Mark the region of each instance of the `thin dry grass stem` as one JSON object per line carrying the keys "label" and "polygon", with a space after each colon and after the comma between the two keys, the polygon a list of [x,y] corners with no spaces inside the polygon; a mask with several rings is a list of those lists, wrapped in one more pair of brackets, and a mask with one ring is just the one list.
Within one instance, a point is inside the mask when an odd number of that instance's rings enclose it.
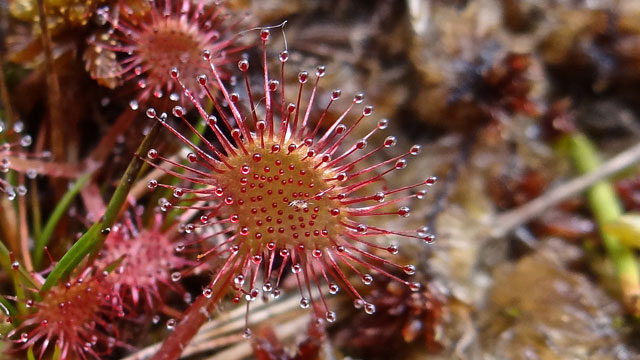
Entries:
{"label": "thin dry grass stem", "polygon": [[[427,217],[427,225],[433,233],[437,233],[436,225],[438,216],[446,206],[449,197],[454,188],[459,176],[460,172],[466,164],[468,160],[477,137],[475,132],[465,135],[458,146],[458,152],[452,162],[449,170],[440,188]],[[428,252],[428,247],[423,249]]]}
{"label": "thin dry grass stem", "polygon": [[168,305],[164,304],[161,309],[161,312],[167,316],[173,318],[179,318],[182,312]]}
{"label": "thin dry grass stem", "polygon": [[[289,321],[280,323],[276,326],[274,326],[274,330],[279,336],[279,338],[285,338],[293,336],[301,331],[299,329],[304,329],[307,324],[312,321],[310,316],[308,314],[294,318]],[[253,350],[250,342],[243,341],[230,348],[220,352],[210,357],[206,358],[208,360],[227,360],[242,359],[246,358],[252,354]]]}
{"label": "thin dry grass stem", "polygon": [[224,336],[209,340],[199,344],[188,347],[185,352],[185,355],[190,355],[207,352],[243,342],[245,340],[241,333],[232,334]]}
{"label": "thin dry grass stem", "polygon": [[[26,203],[26,199],[23,195],[18,198],[19,223],[20,225],[19,231],[20,235],[21,253],[25,268],[29,272],[34,271],[33,263],[31,258],[31,254],[29,248],[29,231],[27,223]],[[24,186],[25,180],[24,175],[20,174],[19,177],[19,184]]]}
{"label": "thin dry grass stem", "polygon": [[82,197],[83,203],[87,211],[87,216],[91,215],[90,219],[97,219],[104,214],[106,209],[106,205],[100,193],[100,189],[98,185],[95,181],[91,181],[84,186],[80,192]]}
{"label": "thin dry grass stem", "polygon": [[3,41],[0,45],[0,99],[2,102],[5,114],[9,127],[13,124],[15,120],[15,116],[11,102],[8,89],[6,83],[5,74],[4,76],[3,66],[5,62],[4,55],[5,44],[4,43],[4,36],[1,37]]}
{"label": "thin dry grass stem", "polygon": [[35,238],[40,238],[42,229],[42,219],[39,198],[40,200],[39,192],[37,188],[37,179],[32,179],[29,181],[30,187],[29,195],[31,212],[34,234]]}
{"label": "thin dry grass stem", "polygon": [[0,199],[0,228],[3,234],[3,239],[5,239],[9,250],[16,251],[19,247],[19,236],[17,218],[13,204],[7,197],[3,196]]}
{"label": "thin dry grass stem", "polygon": [[[246,310],[244,306],[239,306],[230,311],[220,312],[218,316],[206,323],[202,327],[189,346],[186,347],[182,355],[184,357],[191,356],[202,352],[214,350],[236,342],[244,341],[241,332],[245,325],[245,314]],[[295,321],[301,319],[308,323],[309,312],[300,309],[299,300],[296,296],[290,296],[282,301],[266,303],[255,306],[251,316],[252,322],[258,323],[269,320],[275,323],[286,323],[282,320]],[[143,360],[148,359],[159,350],[161,344],[154,344],[127,357],[122,360]],[[330,300],[332,306],[338,306],[338,297]],[[318,297],[319,293],[315,292],[313,297]],[[275,332],[282,334],[278,327]],[[305,327],[303,322],[298,329]]]}
{"label": "thin dry grass stem", "polygon": [[91,171],[101,166],[108,156],[112,153],[114,145],[116,144],[118,136],[124,133],[130,126],[136,116],[136,112],[128,109],[126,109],[117,119],[105,135],[101,138],[99,143],[86,160],[84,164],[86,171]]}
{"label": "thin dry grass stem", "polygon": [[[244,306],[240,306],[227,314],[223,314],[219,317],[205,324],[199,333],[194,339],[194,345],[205,340],[242,330],[245,325],[244,321],[245,311]],[[300,310],[298,297],[297,301],[293,295],[285,301],[264,304],[260,307],[255,307],[260,311],[252,312],[251,322],[258,323],[271,319],[283,317],[291,317],[293,313],[296,315],[306,313]],[[314,294],[315,299],[319,297],[319,293]],[[335,304],[334,297],[329,302]]]}
{"label": "thin dry grass stem", "polygon": [[495,238],[499,238],[504,236],[517,227],[527,222],[540,215],[548,209],[570,198],[579,194],[597,182],[612,175],[617,173],[626,168],[640,162],[640,144],[636,144],[605,162],[596,170],[575,178],[545,193],[539,197],[515,209],[500,214],[493,219],[491,236]]}
{"label": "thin dry grass stem", "polygon": [[[28,193],[30,200],[30,212],[32,223],[33,235],[35,239],[41,239],[43,227],[42,220],[41,202],[40,191],[37,186],[38,178],[29,180],[30,187]],[[35,146],[35,154],[41,154],[45,153],[44,147],[46,141],[45,132],[43,131],[37,135]],[[50,166],[47,163],[46,166]]]}
{"label": "thin dry grass stem", "polygon": [[68,127],[63,123],[62,111],[61,90],[58,77],[53,58],[52,44],[46,19],[44,0],[37,0],[41,38],[45,59],[48,108],[50,124],[50,139],[52,148],[53,158],[57,161],[64,161],[66,156],[65,136],[64,129]]}

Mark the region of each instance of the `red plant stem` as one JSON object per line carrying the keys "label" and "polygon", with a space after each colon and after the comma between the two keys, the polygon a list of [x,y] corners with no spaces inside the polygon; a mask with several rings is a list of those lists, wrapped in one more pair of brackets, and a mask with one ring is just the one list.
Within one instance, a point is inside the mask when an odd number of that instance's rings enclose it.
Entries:
{"label": "red plant stem", "polygon": [[40,175],[44,175],[57,178],[70,179],[78,179],[82,174],[81,169],[76,165],[64,162],[59,162],[45,161],[38,159],[33,159],[23,158],[19,156],[8,156],[13,170],[23,173],[31,169],[35,170]]}
{"label": "red plant stem", "polygon": [[[13,109],[10,98],[9,91],[6,84],[6,80],[2,69],[5,61],[4,56],[5,46],[4,42],[0,44],[0,98],[4,106],[6,118],[7,118],[9,127],[14,123],[15,119]],[[2,38],[4,39],[4,35]]]}
{"label": "red plant stem", "polygon": [[[151,360],[171,360],[178,359],[181,354],[204,323],[209,320],[209,315],[217,304],[226,293],[233,275],[233,271],[229,271],[224,275],[211,287],[213,295],[209,298],[202,296],[198,296],[195,302],[187,309],[182,318],[173,331],[164,341],[161,347]],[[243,258],[242,251],[236,255],[237,260]]]}
{"label": "red plant stem", "polygon": [[119,135],[124,133],[130,126],[136,116],[136,112],[127,109],[123,111],[114,124],[102,138],[99,143],[87,159],[85,166],[86,166],[85,171],[91,171],[102,164],[111,153]]}

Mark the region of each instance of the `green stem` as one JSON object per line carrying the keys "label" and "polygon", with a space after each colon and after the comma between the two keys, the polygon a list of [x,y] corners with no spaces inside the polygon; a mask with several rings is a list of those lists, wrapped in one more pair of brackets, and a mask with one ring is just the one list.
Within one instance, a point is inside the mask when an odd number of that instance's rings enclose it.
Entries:
{"label": "green stem", "polygon": [[[0,266],[5,269],[9,273],[14,271],[11,266],[10,253],[9,249],[3,244],[5,243],[0,242]],[[20,276],[21,282],[21,286],[29,286],[34,289],[38,289],[39,287],[33,280],[32,278],[21,264],[18,270]]]}
{"label": "green stem", "polygon": [[8,299],[4,298],[0,298],[0,303],[2,304],[1,308],[2,306],[4,309],[0,310],[4,313],[6,308],[7,313],[4,315],[11,316],[15,316],[17,315],[17,311],[13,305]]}
{"label": "green stem", "polygon": [[58,223],[69,207],[73,200],[90,179],[92,174],[88,173],[79,178],[76,182],[64,195],[55,207],[44,228],[40,237],[36,237],[36,240],[34,250],[34,267],[38,269],[44,253],[44,248],[48,244],[55,229]]}
{"label": "green stem", "polygon": [[[637,262],[631,249],[622,244],[617,238],[601,230],[601,235],[607,252],[615,267],[625,301],[628,307],[636,314],[640,314],[640,309],[637,303],[640,292],[640,275]],[[604,224],[617,218],[623,214],[623,208],[611,183],[607,181],[600,181],[592,186],[587,192],[587,196],[590,208],[601,229]],[[578,172],[582,174],[597,170],[600,165],[600,160],[594,146],[584,134],[573,134],[568,140],[571,156]]]}
{"label": "green stem", "polygon": [[[11,276],[13,280],[16,297],[19,299],[25,300],[26,298],[25,294],[25,290],[21,281],[21,276],[19,268],[11,271]],[[27,314],[27,310],[26,305],[24,301],[17,301],[17,309],[19,314],[23,315]]]}
{"label": "green stem", "polygon": [[62,278],[71,272],[89,253],[96,254],[102,246],[108,232],[113,225],[125,202],[128,194],[136,179],[144,162],[140,157],[145,155],[151,147],[152,143],[159,131],[160,127],[159,123],[155,122],[150,131],[143,140],[128,166],[107,206],[103,220],[93,224],[90,228],[72,247],[60,260],[56,265],[43,284],[42,289],[44,291],[48,290]]}

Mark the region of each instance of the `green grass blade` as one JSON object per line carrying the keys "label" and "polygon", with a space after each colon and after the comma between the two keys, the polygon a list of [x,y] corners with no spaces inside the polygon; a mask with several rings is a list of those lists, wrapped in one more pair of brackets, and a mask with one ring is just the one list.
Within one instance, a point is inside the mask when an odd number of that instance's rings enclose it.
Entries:
{"label": "green grass blade", "polygon": [[39,268],[44,252],[44,247],[47,246],[56,227],[61,218],[62,218],[74,199],[85,185],[91,177],[92,174],[88,173],[79,178],[76,182],[64,195],[56,206],[48,220],[44,228],[40,237],[36,239],[33,256],[35,269]]}
{"label": "green grass blade", "polygon": [[70,273],[87,255],[91,253],[95,255],[102,245],[106,236],[106,229],[109,229],[114,223],[126,200],[127,196],[137,177],[144,162],[138,155],[143,156],[147,153],[160,129],[160,125],[157,121],[143,140],[128,166],[107,206],[103,220],[92,225],[90,229],[86,232],[58,262],[43,284],[42,289],[44,291],[48,290],[62,278]]}

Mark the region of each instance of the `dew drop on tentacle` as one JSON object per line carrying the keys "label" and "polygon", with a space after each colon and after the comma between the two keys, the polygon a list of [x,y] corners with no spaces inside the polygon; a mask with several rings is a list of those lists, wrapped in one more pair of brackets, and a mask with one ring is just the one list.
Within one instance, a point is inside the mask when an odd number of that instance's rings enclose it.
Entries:
{"label": "dew drop on tentacle", "polygon": [[262,29],[260,33],[261,40],[266,42],[269,39],[270,35],[270,31],[267,29]]}
{"label": "dew drop on tentacle", "polygon": [[362,276],[362,281],[364,285],[371,285],[373,282],[373,278],[370,274],[366,274]]}
{"label": "dew drop on tentacle", "polygon": [[307,82],[308,78],[308,72],[306,71],[300,71],[298,74],[298,80],[300,84],[303,84]]}
{"label": "dew drop on tentacle", "polygon": [[238,61],[238,67],[240,71],[245,72],[249,70],[249,61],[246,59],[240,59],[242,60]]}
{"label": "dew drop on tentacle", "polygon": [[333,295],[337,294],[339,291],[339,287],[338,285],[334,283],[330,283],[328,287],[329,289],[329,293]]}
{"label": "dew drop on tentacle", "polygon": [[429,235],[429,227],[427,226],[422,226],[424,227],[420,227],[416,232],[419,237],[424,237],[428,235]]}
{"label": "dew drop on tentacle", "polygon": [[327,311],[325,315],[325,319],[330,323],[332,323],[336,321],[337,320],[337,316],[335,312],[331,311]]}
{"label": "dew drop on tentacle", "polygon": [[433,243],[435,240],[435,235],[432,234],[428,234],[423,237],[424,242],[428,244]]}
{"label": "dew drop on tentacle", "polygon": [[393,244],[392,244],[387,247],[387,252],[393,255],[394,255],[398,254],[399,250],[397,245]]}
{"label": "dew drop on tentacle", "polygon": [[403,267],[403,269],[404,273],[408,275],[414,275],[416,270],[414,265],[407,265]]}
{"label": "dew drop on tentacle", "polygon": [[288,51],[284,50],[280,52],[279,56],[279,60],[283,63],[287,62],[289,58],[289,54]]}
{"label": "dew drop on tentacle", "polygon": [[152,179],[148,181],[147,186],[150,189],[155,189],[158,185],[158,181],[154,179]]}
{"label": "dew drop on tentacle", "polygon": [[210,299],[213,294],[213,290],[210,289],[212,288],[204,288],[202,291],[202,295],[208,299]]}
{"label": "dew drop on tentacle", "polygon": [[364,300],[360,299],[355,299],[353,303],[354,308],[357,309],[362,309],[365,304]]}
{"label": "dew drop on tentacle", "polygon": [[32,138],[30,135],[26,135],[20,139],[20,145],[23,147],[29,147],[32,143]]}
{"label": "dew drop on tentacle", "polygon": [[369,303],[365,303],[367,304],[364,304],[364,309],[365,313],[371,315],[375,313],[376,312],[376,308],[375,305]]}
{"label": "dew drop on tentacle", "polygon": [[402,217],[407,217],[410,215],[411,209],[408,207],[402,207],[398,209],[397,213]]}
{"label": "dew drop on tentacle", "polygon": [[305,309],[309,308],[310,304],[310,302],[308,298],[302,297],[299,303],[301,308]]}

